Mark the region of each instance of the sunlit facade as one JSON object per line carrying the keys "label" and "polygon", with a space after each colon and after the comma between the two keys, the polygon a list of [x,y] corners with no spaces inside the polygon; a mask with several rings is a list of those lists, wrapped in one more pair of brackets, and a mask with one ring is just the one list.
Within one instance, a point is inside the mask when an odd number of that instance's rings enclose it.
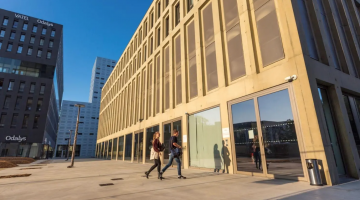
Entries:
{"label": "sunlit facade", "polygon": [[[143,163],[149,163],[152,136],[155,131],[161,131],[161,141],[167,145],[173,129],[180,130],[179,142],[185,151],[182,157],[184,168],[206,168],[216,172],[235,173],[273,178],[280,178],[309,181],[305,159],[318,159],[321,166],[321,173],[324,183],[331,185],[341,183],[344,177],[359,179],[360,156],[360,99],[360,45],[358,36],[360,31],[358,2],[353,0],[344,1],[326,0],[309,1],[303,0],[205,0],[158,0],[153,2],[115,67],[104,87],[102,92],[96,156],[100,158]],[[162,158],[164,163],[169,158],[167,149]]]}

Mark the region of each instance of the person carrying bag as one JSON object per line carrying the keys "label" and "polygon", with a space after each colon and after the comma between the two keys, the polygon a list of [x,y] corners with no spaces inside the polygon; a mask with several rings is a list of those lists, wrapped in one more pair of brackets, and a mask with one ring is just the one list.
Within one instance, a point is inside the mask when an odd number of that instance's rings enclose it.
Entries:
{"label": "person carrying bag", "polygon": [[160,134],[159,132],[155,132],[153,135],[152,145],[153,145],[151,149],[150,156],[150,160],[154,160],[154,164],[146,173],[145,171],[146,178],[149,178],[149,173],[150,175],[151,171],[157,167],[158,175],[158,179],[162,179],[161,176],[160,172],[161,166],[161,161],[160,159],[161,153],[164,149],[162,144],[161,144],[159,140]]}

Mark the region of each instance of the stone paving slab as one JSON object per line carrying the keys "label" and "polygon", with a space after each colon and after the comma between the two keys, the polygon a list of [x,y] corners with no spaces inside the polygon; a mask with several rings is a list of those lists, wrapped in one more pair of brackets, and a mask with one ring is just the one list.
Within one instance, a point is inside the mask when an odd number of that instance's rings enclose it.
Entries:
{"label": "stone paving slab", "polygon": [[[76,159],[74,168],[68,169],[69,161],[57,160],[53,160],[40,169],[20,170],[21,166],[0,171],[0,176],[14,174],[31,173],[32,175],[27,177],[4,179],[0,179],[0,199],[22,200],[25,199],[30,200],[34,199],[38,200],[47,199],[86,200],[109,199],[145,199],[149,200],[154,199],[227,199],[249,199],[253,200],[260,199],[344,199],[348,200],[359,199],[360,193],[360,182],[356,181],[332,187],[315,187],[311,186],[306,182],[298,182],[278,179],[274,180],[256,177],[237,175],[220,174],[212,172],[190,169],[192,170],[183,170],[183,175],[187,176],[187,180],[181,180],[177,179],[176,168],[169,168],[164,175],[166,179],[161,181],[157,179],[157,172],[153,171],[152,176],[147,180],[144,176],[144,172],[152,165],[146,164],[138,164],[126,162],[92,159]],[[102,187],[98,184],[106,184],[111,183],[115,185],[104,186]],[[110,180],[115,178],[121,178],[124,180]]]}

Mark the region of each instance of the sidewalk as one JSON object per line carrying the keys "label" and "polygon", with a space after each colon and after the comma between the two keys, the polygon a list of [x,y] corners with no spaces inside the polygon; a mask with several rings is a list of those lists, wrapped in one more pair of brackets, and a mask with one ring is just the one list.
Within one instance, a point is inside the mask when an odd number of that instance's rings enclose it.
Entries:
{"label": "sidewalk", "polygon": [[[0,176],[29,173],[33,175],[27,177],[4,179],[0,179],[0,200],[41,199],[91,200],[100,199],[144,199],[148,200],[153,199],[180,199],[184,200],[191,199],[244,199],[248,200],[263,199],[331,199],[344,199],[348,200],[355,199],[359,199],[360,193],[360,182],[356,181],[349,183],[332,187],[314,187],[305,182],[298,182],[283,180],[271,180],[262,178],[237,175],[219,174],[210,172],[195,170],[183,170],[183,174],[188,177],[185,181],[177,179],[176,168],[169,168],[164,175],[166,179],[162,181],[157,179],[157,172],[153,171],[149,180],[144,177],[144,172],[152,165],[135,164],[127,162],[92,159],[77,159],[75,162],[75,168],[70,169],[66,168],[70,163],[62,160],[54,160],[50,163],[43,164],[39,163],[34,164],[33,168],[42,168],[36,169],[19,170],[22,168],[28,168],[32,166],[11,168],[0,171]],[[106,184],[111,183],[115,185],[103,186],[99,186],[99,184]],[[111,179],[123,178],[121,180],[111,180]]]}

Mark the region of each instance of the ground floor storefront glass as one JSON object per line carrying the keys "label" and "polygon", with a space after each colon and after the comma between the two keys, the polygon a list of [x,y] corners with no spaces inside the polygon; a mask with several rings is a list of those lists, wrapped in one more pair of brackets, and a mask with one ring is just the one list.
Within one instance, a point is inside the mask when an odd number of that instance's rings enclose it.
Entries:
{"label": "ground floor storefront glass", "polygon": [[151,160],[150,159],[150,154],[152,146],[153,134],[158,131],[159,131],[159,126],[152,126],[154,127],[147,128],[146,131],[146,142],[145,140],[146,146],[146,155],[145,162],[152,163],[154,162]]}
{"label": "ground floor storefront glass", "polygon": [[127,135],[126,134],[125,143],[125,160],[131,160],[132,150],[132,146],[133,134],[131,133]]}
{"label": "ground floor storefront glass", "polygon": [[113,140],[112,155],[111,159],[116,159],[117,147],[117,138],[116,138],[114,139]]}
{"label": "ground floor storefront glass", "polygon": [[43,145],[39,143],[6,143],[2,142],[1,144],[0,142],[0,157],[27,157],[36,158],[40,157],[41,148]]}
{"label": "ground floor storefront glass", "polygon": [[142,162],[143,154],[143,132],[138,132],[140,133],[135,133],[134,138],[134,162]]}
{"label": "ground floor storefront glass", "polygon": [[[70,145],[70,147],[67,145],[57,145],[56,153],[56,157],[67,157],[67,154],[71,159],[72,153],[73,145]],[[81,146],[82,145],[76,145],[75,153],[75,157],[79,157],[80,156]]]}
{"label": "ground floor storefront glass", "polygon": [[224,154],[222,138],[222,134],[220,114],[220,107],[216,107],[205,111],[194,114],[189,116],[189,133],[190,155],[190,166],[194,167],[207,168],[214,169],[214,171],[221,171],[225,170],[224,166],[224,160],[223,156]]}
{"label": "ground floor storefront glass", "polygon": [[120,160],[123,160],[123,155],[124,157],[123,153],[124,149],[124,136],[120,136],[122,137],[119,137],[118,150],[118,158],[116,159]]}
{"label": "ground floor storefront glass", "polygon": [[[274,93],[261,95],[242,101],[231,104],[231,116],[233,125],[233,135],[235,147],[236,162],[237,170],[239,171],[255,173],[263,173],[276,176],[304,177],[304,173],[300,153],[293,112],[288,90],[286,89]],[[259,126],[261,129],[259,132]]]}
{"label": "ground floor storefront glass", "polygon": [[107,155],[106,159],[111,159],[112,155],[111,157],[112,153],[112,140],[109,140],[108,142]]}
{"label": "ground floor storefront glass", "polygon": [[[177,142],[181,147],[182,145],[182,135],[181,120],[175,120],[171,122],[166,122],[163,126],[163,133],[162,137],[164,137],[164,143],[165,147],[164,154],[164,163],[167,164],[169,160],[170,152],[170,139],[173,134],[173,132],[175,129],[177,130],[179,134],[177,138]],[[176,162],[177,161],[173,160],[173,164],[176,164]],[[183,161],[182,164],[184,163]]]}

